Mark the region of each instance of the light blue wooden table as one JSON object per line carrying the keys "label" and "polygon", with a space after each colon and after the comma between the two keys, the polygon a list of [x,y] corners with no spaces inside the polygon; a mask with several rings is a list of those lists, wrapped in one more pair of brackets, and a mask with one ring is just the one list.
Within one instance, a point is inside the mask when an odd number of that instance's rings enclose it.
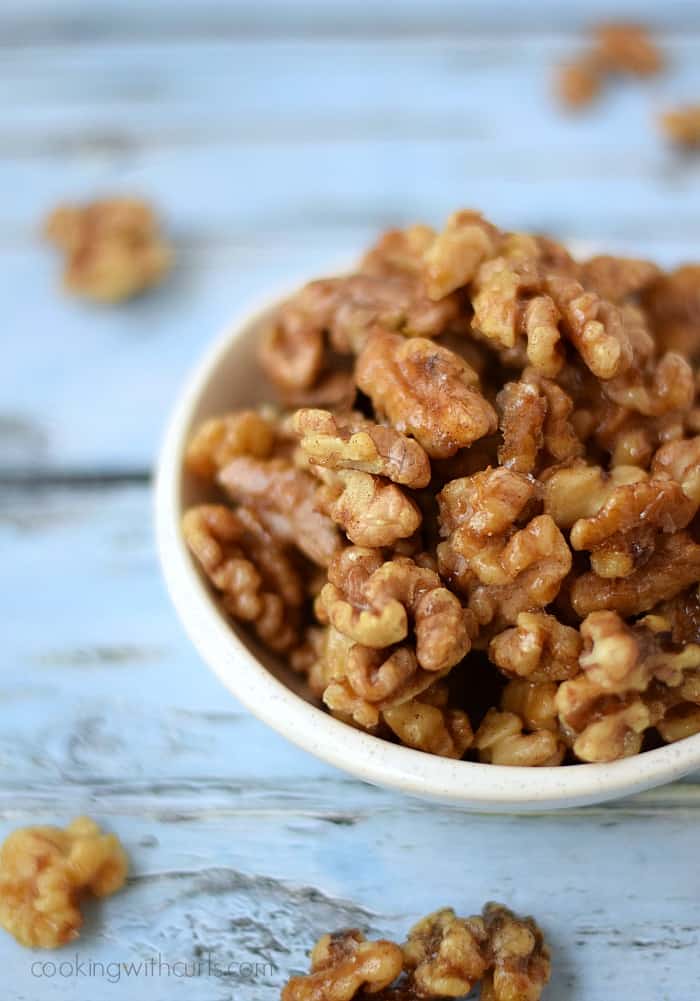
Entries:
{"label": "light blue wooden table", "polygon": [[[476,205],[505,225],[639,249],[669,262],[700,256],[700,161],[671,154],[652,131],[652,115],[668,101],[700,98],[700,16],[696,1],[618,3],[618,10],[647,15],[661,27],[672,68],[658,81],[614,88],[593,112],[573,121],[558,114],[549,96],[550,66],[577,45],[580,25],[613,7],[599,0],[575,4],[447,0],[215,2],[211,0],[3,0],[0,12],[0,462],[1,474],[0,838],[17,825],[60,822],[86,810],[120,835],[133,858],[129,889],[89,912],[79,948],[37,957],[0,934],[0,997],[5,1001],[268,1001],[322,930],[353,923],[398,936],[416,916],[446,902],[467,913],[494,897],[539,917],[554,948],[550,1001],[696,1001],[700,996],[700,786],[696,778],[619,803],[558,815],[490,817],[462,815],[362,785],[292,748],[243,711],[205,669],[185,638],[164,593],[154,553],[149,475],[166,415],[186,371],[227,317],[249,298],[296,273],[314,274],[364,245],[379,227],[418,218],[437,223],[453,206]],[[56,295],[56,262],[36,238],[40,218],[59,200],[120,191],[144,193],[161,207],[178,249],[178,269],[163,289],[121,310],[92,309]]]}

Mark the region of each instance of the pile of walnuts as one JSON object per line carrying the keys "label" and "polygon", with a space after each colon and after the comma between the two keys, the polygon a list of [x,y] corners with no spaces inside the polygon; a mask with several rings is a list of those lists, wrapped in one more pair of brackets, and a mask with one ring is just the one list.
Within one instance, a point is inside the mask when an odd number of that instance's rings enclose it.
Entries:
{"label": "pile of walnuts", "polygon": [[368,941],[358,929],[351,929],[324,935],[316,944],[311,954],[310,974],[292,978],[282,990],[281,1001],[370,1001],[414,1001],[465,997],[479,983],[481,1001],[538,1001],[550,975],[550,956],[541,932],[532,918],[521,918],[501,904],[489,903],[483,909],[482,914],[466,918],[458,917],[451,908],[444,908],[420,920],[410,931],[407,940],[400,946],[388,940]]}
{"label": "pile of walnuts", "polygon": [[184,537],[230,615],[307,677],[310,690],[339,720],[436,755],[512,765],[552,765],[576,761],[611,761],[700,731],[700,279],[700,264],[665,273],[651,262],[601,255],[581,263],[548,237],[503,232],[473,211],[460,211],[437,233],[425,225],[385,233],[353,274],[312,282],[281,306],[260,337],[259,362],[279,394],[274,406],[213,417],[194,432],[186,460],[189,473],[211,486],[211,501],[185,513]]}

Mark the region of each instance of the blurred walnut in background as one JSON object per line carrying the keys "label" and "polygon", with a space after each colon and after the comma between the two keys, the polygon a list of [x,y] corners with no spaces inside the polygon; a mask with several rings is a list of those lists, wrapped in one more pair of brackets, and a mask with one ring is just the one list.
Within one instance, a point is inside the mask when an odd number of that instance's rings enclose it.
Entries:
{"label": "blurred walnut in background", "polygon": [[173,252],[160,235],[154,211],[144,202],[126,197],[96,201],[83,206],[63,205],[56,208],[46,220],[44,230],[46,237],[66,254],[63,279],[64,288],[76,295],[99,302],[113,303],[128,299],[159,283],[171,266]]}

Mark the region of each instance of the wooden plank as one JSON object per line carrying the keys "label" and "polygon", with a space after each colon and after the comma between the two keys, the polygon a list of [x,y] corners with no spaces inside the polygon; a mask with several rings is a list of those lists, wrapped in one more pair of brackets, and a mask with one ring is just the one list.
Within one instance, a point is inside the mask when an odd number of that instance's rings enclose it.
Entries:
{"label": "wooden plank", "polygon": [[[551,1000],[602,1001],[621,995],[646,1001],[695,1001],[700,983],[696,960],[700,917],[700,889],[695,862],[700,805],[698,778],[627,800],[564,814],[500,817],[472,816],[365,786],[295,750],[240,709],[200,663],[178,627],[159,580],[150,530],[150,493],[145,484],[126,486],[4,490],[0,512],[0,587],[5,599],[4,655],[0,670],[0,839],[20,824],[63,822],[84,810],[121,835],[133,861],[128,890],[89,911],[83,940],[55,955],[28,953],[0,935],[4,996],[15,999],[170,1001],[175,996],[201,1001],[259,1001],[273,995],[290,971],[304,967],[306,950],[321,931],[354,923],[398,937],[419,914],[448,903],[467,913],[494,897],[538,916],[553,944],[555,961]],[[177,976],[162,965],[159,975],[111,966],[104,976],[32,966],[36,961],[113,964],[127,962],[191,963],[209,951],[217,965],[239,964],[231,976]],[[241,971],[240,965],[258,962],[270,968]]]}
{"label": "wooden plank", "polygon": [[[387,34],[420,35],[488,30],[501,33],[579,29],[595,21],[612,17],[610,5],[606,0],[587,0],[587,4],[562,4],[554,0],[544,0],[537,4],[523,4],[517,0],[502,0],[497,4],[478,3],[467,6],[460,0],[439,0],[428,5],[420,0],[397,0],[379,5],[370,0],[329,4],[319,0],[307,0],[303,5],[290,0],[268,0],[264,5],[249,0],[225,5],[215,0],[187,0],[174,5],[167,0],[153,0],[147,5],[135,0],[103,0],[98,6],[85,0],[4,0],[5,43],[41,38],[56,42],[65,36],[86,38],[184,35],[193,37],[247,34],[268,37],[303,35],[345,36]],[[698,24],[697,5],[691,0],[671,0],[661,9],[651,0],[617,0],[613,14],[619,18],[643,19],[652,24],[682,30]]]}
{"label": "wooden plank", "polygon": [[[515,47],[501,36],[478,36],[437,42],[428,40],[292,41],[131,42],[26,47],[6,54],[0,64],[0,123],[3,144],[11,154],[14,144],[40,153],[72,137],[74,143],[111,135],[127,146],[197,141],[197,136],[299,142],[380,137],[471,140],[513,146],[527,139],[536,147],[541,139],[556,147],[576,139],[596,146],[643,150],[649,143],[648,127],[653,106],[697,92],[700,74],[696,59],[698,31],[667,39],[663,44],[673,71],[646,83],[619,83],[593,113],[573,120],[554,108],[550,92],[552,69],[572,52],[572,39],[543,35],[528,37]],[[617,128],[626,121],[623,144]]]}

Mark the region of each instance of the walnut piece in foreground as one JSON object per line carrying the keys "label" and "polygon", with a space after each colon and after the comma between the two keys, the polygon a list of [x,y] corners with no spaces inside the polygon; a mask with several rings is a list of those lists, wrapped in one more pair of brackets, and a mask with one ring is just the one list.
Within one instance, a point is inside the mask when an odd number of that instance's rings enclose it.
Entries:
{"label": "walnut piece in foreground", "polygon": [[359,930],[351,929],[323,936],[312,950],[310,974],[291,978],[282,990],[281,1001],[417,1001],[421,999],[440,1001],[451,998],[465,998],[478,983],[482,1001],[538,1001],[550,976],[551,960],[542,933],[531,917],[520,917],[501,904],[487,903],[481,915],[459,918],[451,908],[442,908],[417,922],[401,947],[385,940],[367,941]]}
{"label": "walnut piece in foreground", "polygon": [[50,949],[59,947],[78,937],[83,921],[79,906],[80,898],[89,892],[99,897],[112,895],[123,886],[127,876],[128,859],[116,836],[103,833],[95,822],[86,817],[77,817],[64,829],[53,827],[30,827],[17,830],[10,834],[0,849],[0,924],[23,945]]}
{"label": "walnut piece in foreground", "polygon": [[97,201],[84,205],[62,205],[51,212],[44,225],[45,237],[65,253],[63,280],[65,288],[76,295],[99,302],[114,303],[128,299],[159,283],[171,266],[172,251],[159,233],[157,220],[151,207],[139,200],[127,198],[114,198]]}

